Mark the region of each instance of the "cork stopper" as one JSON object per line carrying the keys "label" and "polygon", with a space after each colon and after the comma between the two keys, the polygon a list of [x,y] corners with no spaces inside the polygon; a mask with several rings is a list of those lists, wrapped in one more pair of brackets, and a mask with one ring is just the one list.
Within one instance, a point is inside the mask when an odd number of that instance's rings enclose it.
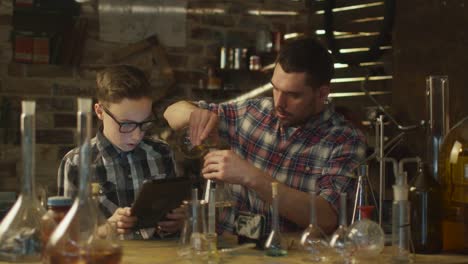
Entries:
{"label": "cork stopper", "polygon": [[273,182],[271,183],[272,189],[272,197],[276,197],[278,194],[278,184],[277,182]]}
{"label": "cork stopper", "polygon": [[81,97],[77,99],[78,108],[78,112],[87,112],[85,113],[91,112],[91,108],[92,102],[91,98],[83,98]]}
{"label": "cork stopper", "polygon": [[36,102],[34,101],[22,101],[22,113],[28,115],[34,115],[35,113]]}

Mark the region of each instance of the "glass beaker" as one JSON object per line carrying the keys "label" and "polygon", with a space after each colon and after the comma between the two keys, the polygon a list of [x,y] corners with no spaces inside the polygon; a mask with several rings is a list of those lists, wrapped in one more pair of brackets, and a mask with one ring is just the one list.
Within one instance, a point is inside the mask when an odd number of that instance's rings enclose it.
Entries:
{"label": "glass beaker", "polygon": [[91,124],[92,120],[91,111],[91,104],[92,100],[87,98],[78,98],[78,111],[77,115],[79,155],[79,185],[78,194],[72,206],[67,214],[51,235],[44,254],[43,263],[90,263],[111,264],[120,263],[122,255],[122,248],[100,237],[98,233],[98,218],[97,209],[91,195],[91,189],[89,184],[91,157],[90,141],[91,135]]}
{"label": "glass beaker", "polygon": [[206,209],[207,205],[204,200],[198,200],[198,189],[194,188],[192,191],[192,201],[184,201],[183,204],[186,209],[186,213],[189,217],[185,219],[183,228],[180,236],[179,243],[178,255],[182,257],[190,257],[199,256],[207,253],[208,247],[207,242],[205,235],[207,231],[206,218]]}
{"label": "glass beaker", "polygon": [[35,111],[36,102],[32,101],[22,101],[22,110],[21,121],[23,170],[22,187],[21,192],[17,200],[0,224],[0,260],[13,261],[35,261],[40,259],[43,246],[41,242],[40,229],[41,216],[45,214],[45,210],[41,205],[36,195],[35,186]]}

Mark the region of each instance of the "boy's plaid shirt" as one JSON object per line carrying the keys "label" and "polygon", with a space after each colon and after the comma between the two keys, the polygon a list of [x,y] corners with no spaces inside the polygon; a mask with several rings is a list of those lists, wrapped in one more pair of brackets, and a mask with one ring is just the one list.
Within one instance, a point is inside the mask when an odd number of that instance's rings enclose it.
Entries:
{"label": "boy's plaid shirt", "polygon": [[[311,180],[316,179],[319,190],[318,194],[326,200],[338,211],[339,203],[339,192],[354,193],[355,183],[353,171],[365,157],[366,149],[365,138],[362,132],[355,128],[346,121],[341,114],[336,113],[331,105],[314,118],[310,119],[305,125],[298,127],[283,127],[273,113],[274,106],[271,97],[261,99],[253,99],[237,103],[209,104],[202,101],[197,104],[201,107],[209,109],[218,114],[221,136],[227,140],[232,150],[253,165],[269,173],[274,179],[292,188],[305,192],[311,192]],[[232,193],[237,205],[225,211],[219,227],[223,229],[233,231],[234,227],[234,221],[239,211],[247,211],[257,214],[262,214],[266,216],[267,222],[265,233],[269,233],[271,222],[271,212],[270,205],[262,201],[254,191],[239,185],[231,185]],[[280,226],[285,231],[298,231],[303,229],[287,219],[280,217]]]}
{"label": "boy's plaid shirt", "polygon": [[[113,146],[111,142],[99,130],[96,136],[91,141],[91,157],[93,170],[90,178],[90,182],[96,182],[100,184],[100,207],[106,218],[110,217],[118,207],[131,207],[137,194],[145,179],[159,179],[172,177],[176,177],[176,170],[173,152],[165,142],[158,140],[148,138],[144,138],[135,149],[129,152],[123,152]],[[59,195],[71,197],[75,197],[78,191],[79,177],[78,171],[79,157],[79,149],[75,148],[66,154],[62,160],[58,173],[58,181]],[[156,228],[147,228],[137,230],[125,236],[126,239],[147,239],[153,237]]]}

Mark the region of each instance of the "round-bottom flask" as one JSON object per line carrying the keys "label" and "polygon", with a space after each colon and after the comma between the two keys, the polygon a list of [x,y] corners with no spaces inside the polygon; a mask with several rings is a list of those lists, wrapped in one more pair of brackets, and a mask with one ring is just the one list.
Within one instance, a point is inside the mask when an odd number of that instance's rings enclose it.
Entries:
{"label": "round-bottom flask", "polygon": [[384,247],[384,233],[381,227],[375,222],[369,219],[375,206],[361,206],[360,208],[362,219],[352,224],[349,228],[348,236],[354,243],[355,247],[355,251],[354,256],[358,258],[370,258],[378,256],[382,251]]}

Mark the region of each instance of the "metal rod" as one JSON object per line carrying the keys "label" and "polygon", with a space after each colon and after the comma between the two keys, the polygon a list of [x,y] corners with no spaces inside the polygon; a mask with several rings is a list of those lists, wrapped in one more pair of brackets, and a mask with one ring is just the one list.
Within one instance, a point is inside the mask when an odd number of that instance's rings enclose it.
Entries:
{"label": "metal rod", "polygon": [[382,226],[383,205],[384,189],[385,174],[384,147],[383,149],[384,143],[384,125],[383,121],[384,117],[383,115],[380,115],[377,121],[379,128],[379,150],[378,148],[379,154],[379,159],[378,157],[379,165],[379,180],[380,184],[379,193],[379,225]]}

